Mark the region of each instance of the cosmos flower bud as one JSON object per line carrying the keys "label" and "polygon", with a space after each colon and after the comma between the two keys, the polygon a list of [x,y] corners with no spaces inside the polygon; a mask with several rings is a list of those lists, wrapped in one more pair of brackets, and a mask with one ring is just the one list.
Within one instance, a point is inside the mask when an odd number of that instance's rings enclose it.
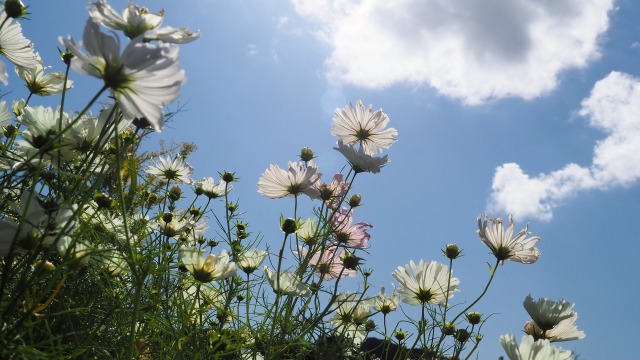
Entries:
{"label": "cosmos flower bud", "polygon": [[462,253],[457,244],[448,244],[443,252],[446,257],[452,260],[458,258],[461,254]]}
{"label": "cosmos flower bud", "polygon": [[359,194],[354,194],[349,198],[348,203],[350,207],[354,208],[359,206],[361,201],[361,195]]}
{"label": "cosmos flower bud", "polygon": [[98,208],[103,208],[107,209],[112,207],[114,203],[113,199],[108,195],[104,193],[99,192],[94,195],[94,200],[98,206]]}
{"label": "cosmos flower bud", "polygon": [[9,138],[13,137],[17,132],[17,130],[16,126],[10,124],[2,129],[5,136]]}
{"label": "cosmos flower bud", "polygon": [[321,287],[319,283],[314,282],[309,285],[309,290],[314,293],[315,293],[320,290]]}
{"label": "cosmos flower bud", "polygon": [[235,177],[235,173],[227,172],[225,172],[221,174],[221,179],[227,183],[229,183],[237,181],[237,178]]}
{"label": "cosmos flower bud", "polygon": [[152,127],[151,123],[148,121],[146,117],[135,117],[132,122],[133,125],[137,127],[135,128],[142,129],[148,129]]}
{"label": "cosmos flower bud", "polygon": [[4,3],[4,9],[7,16],[13,18],[18,18],[26,16],[28,14],[26,10],[28,6],[24,6],[21,0],[6,0]]}
{"label": "cosmos flower bud", "polygon": [[376,328],[375,322],[372,320],[367,320],[365,323],[365,331],[370,332],[375,330]]}
{"label": "cosmos flower bud", "polygon": [[399,341],[406,339],[407,335],[408,335],[406,331],[399,330],[394,333],[394,337]]}
{"label": "cosmos flower bud", "polygon": [[178,201],[181,197],[182,193],[182,189],[179,186],[175,185],[169,191],[169,199],[172,201]]}
{"label": "cosmos flower bud", "polygon": [[74,54],[67,50],[63,51],[58,48],[58,49],[60,56],[61,59],[65,65],[70,66],[71,60],[74,56]]}
{"label": "cosmos flower bud", "polygon": [[35,266],[35,268],[40,268],[46,271],[50,272],[54,270],[55,269],[55,265],[49,261],[45,260],[41,261],[38,261]]}
{"label": "cosmos flower bud", "polygon": [[300,153],[300,157],[301,161],[307,162],[311,161],[314,157],[314,153],[313,150],[307,147],[303,147]]}
{"label": "cosmos flower bud", "polygon": [[287,235],[294,233],[297,229],[297,225],[295,220],[290,218],[289,218],[282,220],[281,228],[283,232]]}

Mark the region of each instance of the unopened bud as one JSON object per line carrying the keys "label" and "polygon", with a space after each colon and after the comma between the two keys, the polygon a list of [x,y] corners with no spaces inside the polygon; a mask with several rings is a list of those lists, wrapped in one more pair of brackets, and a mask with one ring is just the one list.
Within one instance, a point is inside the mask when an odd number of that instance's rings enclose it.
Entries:
{"label": "unopened bud", "polygon": [[375,330],[376,328],[375,322],[372,320],[367,320],[365,323],[365,331],[370,332]]}
{"label": "unopened bud", "polygon": [[456,244],[448,244],[443,252],[446,257],[452,260],[455,259],[461,255],[461,252],[459,248]]}
{"label": "unopened bud", "polygon": [[361,195],[359,194],[354,194],[349,198],[348,203],[350,207],[354,208],[359,206],[361,201]]}
{"label": "unopened bud", "polygon": [[408,334],[407,333],[407,332],[400,330],[399,330],[394,333],[394,337],[399,341],[405,340]]}
{"label": "unopened bud", "polygon": [[300,153],[300,159],[305,162],[309,162],[310,161],[314,158],[314,154],[313,150],[307,147],[303,147]]}
{"label": "unopened bud", "polygon": [[169,191],[169,199],[172,201],[178,201],[181,197],[182,193],[182,189],[177,185],[174,185]]}
{"label": "unopened bud", "polygon": [[17,127],[11,124],[6,126],[3,129],[3,133],[6,137],[10,138],[14,136],[17,132]]}
{"label": "unopened bud", "polygon": [[54,270],[55,269],[55,265],[49,261],[45,260],[44,260],[36,263],[35,267],[37,268],[41,268],[43,270],[50,272]]}
{"label": "unopened bud", "polygon": [[221,179],[227,183],[229,183],[237,181],[237,178],[235,177],[235,173],[229,172],[225,172],[221,174]]}
{"label": "unopened bud", "polygon": [[151,124],[148,119],[144,117],[139,117],[141,118],[136,117],[132,122],[133,125],[137,127],[135,128],[142,129],[147,129],[152,127]]}
{"label": "unopened bud", "polygon": [[99,192],[94,195],[94,200],[98,206],[98,208],[103,208],[107,209],[111,208],[114,204],[114,202],[112,198],[108,195],[104,193]]}
{"label": "unopened bud", "polygon": [[6,0],[4,3],[4,9],[7,16],[11,18],[19,18],[27,15],[26,9],[28,8],[19,0]]}
{"label": "unopened bud", "polygon": [[290,218],[289,218],[282,220],[281,227],[282,231],[287,235],[294,233],[297,229],[297,225],[295,220]]}

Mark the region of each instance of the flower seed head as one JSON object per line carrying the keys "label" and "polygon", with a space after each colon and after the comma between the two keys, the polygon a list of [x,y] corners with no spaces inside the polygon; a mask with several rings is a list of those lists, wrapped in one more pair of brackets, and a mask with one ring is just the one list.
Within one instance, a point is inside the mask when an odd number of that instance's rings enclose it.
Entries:
{"label": "flower seed head", "polygon": [[481,314],[478,312],[470,312],[472,313],[467,313],[466,316],[467,319],[470,324],[475,325],[479,324],[481,321]]}
{"label": "flower seed head", "polygon": [[451,323],[452,322],[448,322],[444,325],[443,329],[443,333],[446,335],[452,335],[456,332],[456,328],[455,324]]}
{"label": "flower seed head", "polygon": [[458,329],[455,334],[454,336],[457,341],[461,343],[465,343],[469,338],[470,337],[470,333],[465,329]]}

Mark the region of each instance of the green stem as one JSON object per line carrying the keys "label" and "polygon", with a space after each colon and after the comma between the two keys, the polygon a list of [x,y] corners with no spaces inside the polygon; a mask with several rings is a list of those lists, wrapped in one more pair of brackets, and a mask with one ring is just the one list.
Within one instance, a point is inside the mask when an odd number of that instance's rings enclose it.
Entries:
{"label": "green stem", "polygon": [[475,305],[486,293],[494,277],[498,267],[500,263],[500,260],[497,260],[495,266],[492,268],[491,275],[488,282],[483,291],[472,303],[459,313],[452,321],[452,323],[456,323],[455,322],[461,315],[465,313]]}

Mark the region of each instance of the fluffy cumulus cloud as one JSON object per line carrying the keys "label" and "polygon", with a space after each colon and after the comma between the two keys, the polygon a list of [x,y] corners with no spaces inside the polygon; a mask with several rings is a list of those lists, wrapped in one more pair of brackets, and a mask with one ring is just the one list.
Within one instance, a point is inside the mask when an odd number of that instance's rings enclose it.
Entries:
{"label": "fluffy cumulus cloud", "polygon": [[612,8],[614,0],[489,0],[479,1],[455,0],[292,0],[297,12],[317,24],[317,34],[334,49],[326,62],[327,75],[345,82],[371,88],[382,88],[397,83],[428,84],[443,94],[460,99],[470,104],[477,104],[487,100],[513,96],[529,99],[555,88],[560,72],[566,69],[583,67],[598,55],[598,37],[608,28],[608,13]]}
{"label": "fluffy cumulus cloud", "polygon": [[490,208],[494,211],[506,211],[519,217],[536,218],[549,221],[552,217],[554,208],[568,198],[582,191],[632,185],[640,180],[640,80],[624,73],[614,72],[596,83],[589,97],[583,100],[579,114],[588,120],[590,126],[602,130],[607,136],[595,144],[592,164],[586,168],[573,163],[551,173],[528,176],[517,163],[507,163],[497,168],[493,181]]}

